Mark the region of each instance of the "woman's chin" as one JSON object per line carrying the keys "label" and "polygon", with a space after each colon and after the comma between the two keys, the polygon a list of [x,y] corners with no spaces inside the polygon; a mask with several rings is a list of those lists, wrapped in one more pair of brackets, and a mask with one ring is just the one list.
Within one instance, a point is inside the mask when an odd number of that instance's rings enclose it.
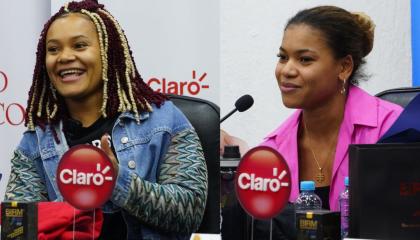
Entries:
{"label": "woman's chin", "polygon": [[302,106],[301,102],[296,99],[294,99],[286,97],[283,96],[282,98],[283,104],[285,107],[295,109],[300,109]]}
{"label": "woman's chin", "polygon": [[85,94],[84,94],[79,91],[67,91],[59,94],[64,98],[64,99],[78,101],[85,99]]}

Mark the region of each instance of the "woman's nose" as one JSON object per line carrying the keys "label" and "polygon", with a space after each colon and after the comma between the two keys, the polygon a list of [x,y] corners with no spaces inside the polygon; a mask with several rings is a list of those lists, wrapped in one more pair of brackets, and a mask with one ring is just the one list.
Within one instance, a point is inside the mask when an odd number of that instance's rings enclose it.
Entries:
{"label": "woman's nose", "polygon": [[65,63],[70,62],[76,59],[74,52],[70,49],[66,48],[65,49],[64,48],[59,56],[58,61],[60,63]]}
{"label": "woman's nose", "polygon": [[284,65],[282,69],[281,74],[285,77],[289,78],[297,76],[297,74],[298,72],[294,62],[292,61],[294,60],[288,60]]}

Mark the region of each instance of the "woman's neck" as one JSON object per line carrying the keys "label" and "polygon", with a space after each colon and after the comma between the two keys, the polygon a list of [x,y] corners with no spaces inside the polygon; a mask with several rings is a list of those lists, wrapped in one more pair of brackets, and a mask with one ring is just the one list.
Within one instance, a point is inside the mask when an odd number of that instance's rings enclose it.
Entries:
{"label": "woman's neck", "polygon": [[319,139],[328,138],[332,135],[336,134],[340,126],[344,116],[344,110],[345,106],[346,96],[340,94],[326,103],[319,107],[308,109],[303,109],[302,120],[306,126],[311,136],[315,139]]}
{"label": "woman's neck", "polygon": [[91,125],[102,116],[100,110],[102,106],[102,94],[101,96],[97,96],[86,99],[81,100],[75,99],[64,99],[67,106],[70,117],[82,123],[82,126],[85,127],[91,126]]}

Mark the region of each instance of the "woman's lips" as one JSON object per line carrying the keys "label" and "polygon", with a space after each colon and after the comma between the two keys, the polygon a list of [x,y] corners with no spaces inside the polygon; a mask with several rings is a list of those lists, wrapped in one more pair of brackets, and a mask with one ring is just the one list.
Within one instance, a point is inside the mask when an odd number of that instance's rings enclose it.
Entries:
{"label": "woman's lips", "polygon": [[67,83],[75,82],[80,80],[82,77],[84,73],[84,72],[80,74],[69,74],[62,76],[64,77],[58,77],[60,78],[62,82]]}
{"label": "woman's lips", "polygon": [[295,91],[299,89],[301,87],[299,86],[294,84],[286,83],[281,83],[280,85],[280,89],[282,93],[290,93]]}

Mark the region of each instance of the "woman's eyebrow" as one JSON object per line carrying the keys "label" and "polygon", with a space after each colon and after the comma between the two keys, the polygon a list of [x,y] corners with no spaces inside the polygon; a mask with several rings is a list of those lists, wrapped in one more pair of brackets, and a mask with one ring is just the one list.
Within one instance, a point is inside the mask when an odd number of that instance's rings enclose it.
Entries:
{"label": "woman's eyebrow", "polygon": [[[74,40],[79,38],[83,38],[88,39],[88,37],[82,34],[78,35],[71,37],[71,40]],[[59,40],[57,39],[52,38],[54,39],[50,39],[46,42],[48,43],[53,42],[59,42]]]}
{"label": "woman's eyebrow", "polygon": [[[295,51],[295,53],[300,54],[308,52],[316,53],[317,52],[311,49],[306,48],[304,49],[300,49]],[[288,52],[282,47],[280,47],[280,51],[284,52]]]}

